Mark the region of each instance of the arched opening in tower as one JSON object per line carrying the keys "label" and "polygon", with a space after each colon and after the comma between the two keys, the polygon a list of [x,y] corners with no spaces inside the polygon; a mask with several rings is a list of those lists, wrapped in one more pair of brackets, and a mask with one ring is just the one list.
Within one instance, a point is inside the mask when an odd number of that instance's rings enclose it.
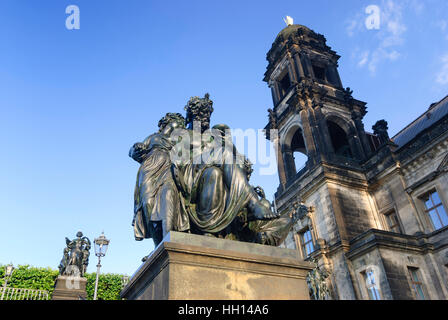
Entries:
{"label": "arched opening in tower", "polygon": [[308,159],[306,148],[302,132],[303,131],[299,128],[295,133],[292,139],[291,144],[291,150],[293,153],[294,160],[295,166],[295,172],[298,172],[305,167],[306,163]]}
{"label": "arched opening in tower", "polygon": [[327,121],[328,128],[332,143],[335,154],[338,155],[349,158],[353,158],[346,132],[342,129],[339,125],[332,121]]}

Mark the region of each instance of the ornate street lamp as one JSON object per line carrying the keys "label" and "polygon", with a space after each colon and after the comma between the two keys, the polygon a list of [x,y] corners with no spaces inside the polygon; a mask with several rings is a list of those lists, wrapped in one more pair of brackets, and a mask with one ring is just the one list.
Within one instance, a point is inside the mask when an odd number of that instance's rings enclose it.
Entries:
{"label": "ornate street lamp", "polygon": [[97,293],[99,277],[101,265],[101,258],[105,256],[110,242],[111,241],[104,236],[104,232],[101,233],[100,237],[94,239],[95,249],[95,254],[98,258],[98,260],[96,278],[94,296],[94,300],[97,300]]}
{"label": "ornate street lamp", "polygon": [[5,279],[4,286],[1,298],[1,300],[3,300],[6,290],[8,280],[11,276],[15,268],[14,267],[11,262],[10,264],[5,267]]}

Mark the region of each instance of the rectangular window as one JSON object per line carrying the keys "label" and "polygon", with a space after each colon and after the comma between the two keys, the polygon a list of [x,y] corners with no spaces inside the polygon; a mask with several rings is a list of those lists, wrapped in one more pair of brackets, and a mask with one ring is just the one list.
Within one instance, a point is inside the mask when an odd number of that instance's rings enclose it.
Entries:
{"label": "rectangular window", "polygon": [[304,231],[300,233],[300,239],[303,255],[304,253],[305,258],[309,256],[313,251],[314,253],[314,247],[312,234],[309,228]]}
{"label": "rectangular window", "polygon": [[325,81],[326,78],[325,73],[326,73],[325,68],[319,67],[314,65],[312,66],[315,77],[317,79]]}
{"label": "rectangular window", "polygon": [[367,270],[362,273],[365,283],[366,287],[369,297],[370,300],[381,300],[379,290],[378,288],[373,270],[369,269],[370,270]]}
{"label": "rectangular window", "polygon": [[394,210],[387,212],[385,215],[385,217],[389,231],[397,233],[402,233],[402,232],[395,210]]}
{"label": "rectangular window", "polygon": [[440,229],[448,225],[448,216],[439,197],[438,193],[434,190],[422,198],[422,200],[424,203],[426,210],[425,210],[431,220],[435,230]]}
{"label": "rectangular window", "polygon": [[289,77],[289,73],[287,72],[279,82],[279,85],[281,97],[282,99],[287,94],[291,86],[290,78]]}
{"label": "rectangular window", "polygon": [[419,274],[419,269],[417,268],[413,268],[409,267],[408,269],[411,280],[412,287],[417,298],[417,299],[421,300],[425,300],[425,297],[423,291],[423,285],[420,279]]}

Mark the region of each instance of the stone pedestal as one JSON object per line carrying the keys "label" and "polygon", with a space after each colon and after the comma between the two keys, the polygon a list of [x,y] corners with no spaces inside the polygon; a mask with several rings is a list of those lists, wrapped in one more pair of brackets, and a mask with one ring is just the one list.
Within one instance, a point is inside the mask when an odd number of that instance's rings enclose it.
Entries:
{"label": "stone pedestal", "polygon": [[313,268],[311,264],[300,259],[297,251],[293,250],[255,244],[175,232],[170,232],[131,278],[129,283],[121,292],[122,297],[129,300],[276,300],[308,300],[309,296],[306,281],[306,274]]}
{"label": "stone pedestal", "polygon": [[59,276],[56,280],[55,289],[52,295],[52,300],[85,300],[87,296],[86,287],[87,279],[82,277],[64,276]]}

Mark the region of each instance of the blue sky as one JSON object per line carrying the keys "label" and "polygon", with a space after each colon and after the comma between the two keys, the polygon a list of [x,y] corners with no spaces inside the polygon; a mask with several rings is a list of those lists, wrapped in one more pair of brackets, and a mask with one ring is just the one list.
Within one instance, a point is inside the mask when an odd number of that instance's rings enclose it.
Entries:
{"label": "blue sky", "polygon": [[[318,1],[229,1],[59,0],[1,0],[0,6],[0,262],[56,268],[61,258],[65,237],[73,238],[79,229],[92,239],[103,231],[111,240],[109,252],[103,260],[103,271],[132,274],[140,264],[140,258],[152,250],[152,240],[134,241],[131,225],[133,206],[133,191],[138,164],[127,156],[131,145],[157,130],[157,122],[167,112],[181,112],[189,97],[209,92],[215,103],[212,124],[225,123],[234,128],[263,128],[267,121],[267,109],[272,106],[270,91],[262,79],[267,66],[266,54],[277,34],[284,27],[283,16],[290,15],[297,22],[325,35],[330,46],[341,55],[339,72],[344,86],[353,88],[355,98],[368,102],[368,113],[364,120],[367,131],[377,120],[386,118],[392,136],[448,93],[448,2],[444,0]],[[377,5],[381,10],[380,30],[368,30],[364,24],[367,5]],[[261,176],[255,172],[251,183],[263,186],[270,200],[278,185],[278,176]],[[67,30],[65,7],[73,4],[80,8],[80,30]],[[96,261],[92,251],[89,272],[94,272]]]}

